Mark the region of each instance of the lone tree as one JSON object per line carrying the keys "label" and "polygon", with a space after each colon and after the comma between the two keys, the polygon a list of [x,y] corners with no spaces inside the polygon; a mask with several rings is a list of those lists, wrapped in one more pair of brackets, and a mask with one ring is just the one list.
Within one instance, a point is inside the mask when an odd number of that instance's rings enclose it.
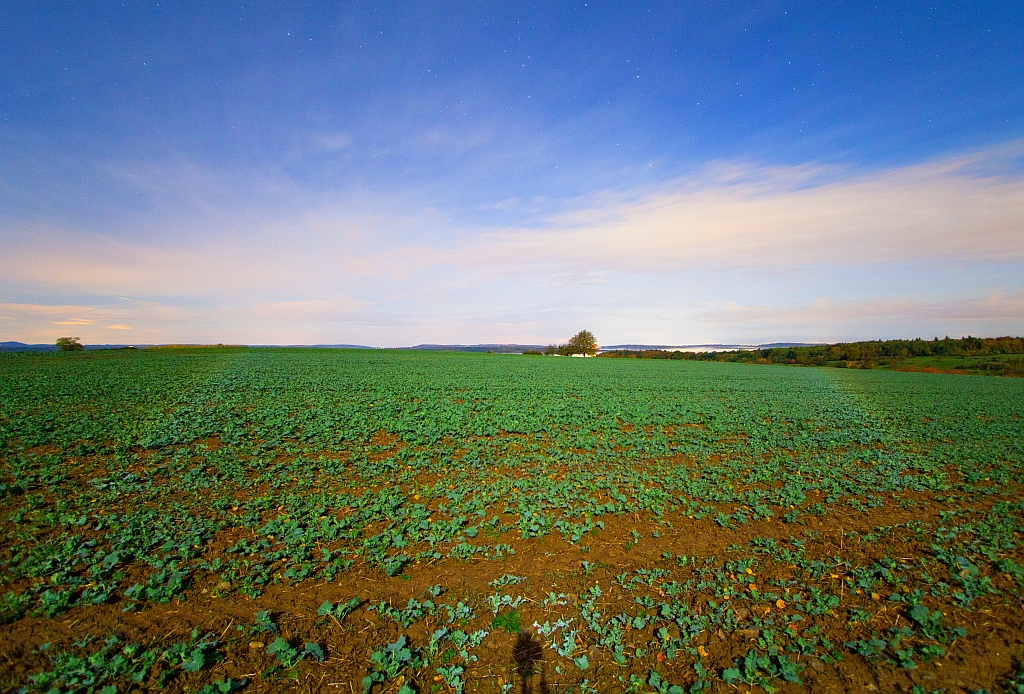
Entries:
{"label": "lone tree", "polygon": [[60,351],[82,351],[85,349],[83,344],[80,341],[80,337],[61,337],[56,340],[55,345]]}
{"label": "lone tree", "polygon": [[598,347],[594,336],[589,330],[582,330],[571,338],[568,343],[562,346],[560,353],[568,355],[574,354],[595,355]]}

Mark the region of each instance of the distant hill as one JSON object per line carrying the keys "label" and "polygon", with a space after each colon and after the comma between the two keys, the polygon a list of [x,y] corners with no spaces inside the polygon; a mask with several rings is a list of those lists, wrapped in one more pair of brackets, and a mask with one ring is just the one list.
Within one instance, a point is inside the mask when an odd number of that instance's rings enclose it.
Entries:
{"label": "distant hill", "polygon": [[249,345],[253,348],[309,348],[332,349],[363,349],[367,350],[378,349],[367,345],[347,344],[292,344],[290,345]]}
{"label": "distant hill", "polygon": [[[30,344],[13,341],[0,342],[0,352],[51,352],[58,351],[56,346],[52,344]],[[134,345],[116,344],[84,344],[86,350],[122,349],[127,347],[146,348],[171,347],[180,347],[225,346],[221,345],[178,344],[168,345],[138,344]],[[348,349],[378,349],[370,346],[348,344],[317,344],[313,345],[251,345],[252,348],[325,348]]]}
{"label": "distant hill", "polygon": [[[633,344],[611,345],[600,347],[598,351],[627,350],[669,350],[692,351],[718,351],[756,349],[784,347],[808,346],[815,343],[773,343],[764,345],[714,344],[692,345],[651,345]],[[543,351],[549,345],[509,344],[476,344],[472,345],[458,344],[419,344],[414,346],[397,348],[407,350],[471,352],[520,353],[530,350]]]}
{"label": "distant hill", "polygon": [[[619,350],[641,351],[650,350],[707,352],[801,347],[814,346],[818,343],[769,343],[757,345],[720,344],[680,345],[655,345],[633,344],[608,345],[600,348],[600,352]],[[471,352],[480,353],[487,352],[517,354],[530,350],[543,351],[548,345],[508,344],[486,343],[488,344],[421,344],[396,349],[427,351]],[[19,352],[23,351],[46,352],[58,351],[54,344],[30,344],[14,341],[0,342],[0,352]],[[341,349],[379,349],[371,346],[354,344],[292,344],[288,345],[249,345],[254,348],[318,348]],[[85,350],[118,349],[132,346],[140,348],[172,346],[166,345],[85,344]]]}
{"label": "distant hill", "polygon": [[[52,344],[30,344],[13,341],[0,342],[0,352],[19,352],[23,351],[44,352],[51,352],[58,351],[57,347]],[[116,349],[128,347],[130,345],[117,345],[105,344],[99,345],[87,344],[84,349],[88,350],[111,349]]]}
{"label": "distant hill", "polygon": [[55,345],[32,344],[10,341],[0,342],[0,352],[31,351],[56,351]]}
{"label": "distant hill", "polygon": [[434,344],[420,344],[415,346],[398,348],[408,350],[432,351],[475,352],[481,353],[488,352],[510,354],[518,354],[528,350],[544,350],[546,345],[497,344],[454,345]]}
{"label": "distant hill", "polygon": [[[816,343],[772,343],[759,345],[717,344],[687,345],[654,345],[632,344],[610,345],[601,347],[599,351],[622,350],[669,350],[692,351],[719,351],[811,346]],[[543,351],[548,345],[506,344],[488,343],[486,344],[421,344],[396,349],[427,351],[518,353],[530,350]],[[249,345],[254,348],[320,348],[343,349],[379,349],[371,346],[355,344],[284,344],[280,345]],[[14,341],[0,342],[0,352],[28,351],[45,352],[58,351],[54,344],[31,344]],[[168,346],[169,345],[85,344],[85,350],[116,349],[132,346],[140,348]]]}

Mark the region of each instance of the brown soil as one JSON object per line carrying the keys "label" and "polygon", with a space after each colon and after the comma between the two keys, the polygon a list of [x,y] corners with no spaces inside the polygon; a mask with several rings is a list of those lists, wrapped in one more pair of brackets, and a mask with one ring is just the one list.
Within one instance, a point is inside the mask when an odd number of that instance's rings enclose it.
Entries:
{"label": "brown soil", "polygon": [[[607,531],[585,537],[586,550],[554,535],[524,541],[510,533],[493,540],[512,544],[516,554],[499,560],[445,561],[409,565],[404,576],[390,578],[360,563],[330,583],[277,584],[254,601],[232,592],[221,598],[211,578],[192,587],[181,602],[154,606],[141,612],[122,612],[120,604],[75,608],[55,620],[29,616],[7,626],[0,648],[0,685],[12,686],[45,663],[36,650],[43,642],[65,647],[83,634],[119,634],[125,641],[181,641],[193,630],[216,633],[227,657],[212,669],[174,679],[169,689],[184,692],[201,682],[227,677],[250,679],[249,691],[358,691],[372,652],[399,635],[398,626],[365,608],[382,600],[401,607],[411,598],[424,599],[427,586],[439,584],[447,591],[437,601],[454,603],[458,598],[476,604],[477,620],[465,630],[486,629],[493,632],[476,652],[480,659],[467,672],[468,691],[499,692],[503,684],[513,684],[516,692],[558,691],[583,679],[579,672],[556,657],[530,625],[574,613],[574,606],[545,608],[539,602],[550,592],[567,594],[571,602],[596,583],[606,592],[600,603],[603,615],[636,608],[631,595],[611,582],[622,571],[661,566],[684,578],[690,573],[663,559],[664,551],[698,560],[708,557],[728,558],[730,545],[740,545],[756,537],[773,537],[783,542],[795,528],[774,518],[726,530],[708,519],[696,520],[678,515],[667,517],[674,529],[635,514],[607,523]],[[1024,651],[1024,608],[995,595],[976,599],[970,611],[947,608],[953,623],[967,627],[968,635],[948,648],[945,656],[910,672],[877,665],[849,652],[842,662],[828,666],[816,658],[802,659],[804,687],[778,681],[782,691],[847,692],[909,690],[913,684],[949,691],[997,690]],[[868,515],[835,509],[825,518],[808,516],[804,530],[821,533],[806,546],[808,557],[839,557],[859,566],[903,549],[909,558],[917,553],[916,541],[905,527],[895,529],[876,544],[852,540],[874,528],[936,518],[943,505],[911,508],[890,507]],[[286,639],[318,641],[329,658],[324,664],[301,663],[291,676],[259,677],[276,662],[263,646],[272,639],[237,630],[252,624],[255,610],[269,610]],[[525,595],[532,601],[520,608],[523,630],[518,636],[493,628],[484,598],[495,591],[487,583],[506,573],[527,577],[524,583],[501,590]],[[728,635],[720,631],[700,634],[692,645],[707,654],[704,665],[721,670],[746,653],[758,632],[753,623]],[[898,625],[902,610],[873,596],[845,593],[841,574],[827,574],[816,583],[841,597],[840,614],[853,607],[872,608],[876,629]],[[592,664],[585,676],[603,692],[621,689],[618,677],[631,671],[614,664],[607,651],[585,643]],[[756,563],[751,581],[763,591],[766,582],[798,576],[799,570],[766,557]],[[315,616],[323,600],[346,601],[354,595],[363,599],[362,606],[340,624]],[[692,681],[692,658],[684,656],[658,664],[663,676],[680,684]],[[438,615],[415,624],[405,632],[415,645],[422,645],[442,621]],[[739,616],[780,610],[755,604],[741,587],[731,599]],[[825,619],[823,634],[837,644],[851,638],[844,618]],[[700,613],[712,596],[688,595],[692,610]],[[433,691],[433,673],[425,673],[419,691]],[[237,539],[226,535],[215,540],[212,551]],[[644,537],[637,545],[628,546],[634,529]],[[595,566],[588,576],[581,568],[583,560]],[[646,680],[647,669],[633,671]],[[713,689],[725,691],[721,681]],[[554,671],[560,661],[564,672]]]}

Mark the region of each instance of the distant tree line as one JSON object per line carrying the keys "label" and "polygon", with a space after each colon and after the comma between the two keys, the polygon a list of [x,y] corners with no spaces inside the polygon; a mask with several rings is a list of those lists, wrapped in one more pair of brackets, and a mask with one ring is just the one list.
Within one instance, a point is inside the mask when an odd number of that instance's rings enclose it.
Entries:
{"label": "distant tree line", "polygon": [[542,351],[538,350],[528,350],[522,353],[528,355],[553,355],[570,356],[578,354],[583,355],[595,355],[598,348],[594,334],[587,330],[581,330],[566,343],[561,345],[550,345]]}
{"label": "distant tree line", "polygon": [[[915,357],[950,357],[961,358],[1024,354],[1024,338],[1017,337],[980,338],[970,336],[959,338],[870,341],[824,345],[713,352],[682,352],[658,350],[616,350],[603,353],[599,356],[609,358],[661,359],[817,366],[833,366],[843,368],[872,368],[897,365],[904,360]],[[1024,375],[1024,360],[991,360],[972,364],[972,368],[1007,375]]]}

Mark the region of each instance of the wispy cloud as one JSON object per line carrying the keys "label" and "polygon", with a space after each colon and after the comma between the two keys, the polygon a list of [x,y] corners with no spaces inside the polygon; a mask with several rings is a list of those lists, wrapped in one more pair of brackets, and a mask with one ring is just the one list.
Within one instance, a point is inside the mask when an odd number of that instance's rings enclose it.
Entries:
{"label": "wispy cloud", "polygon": [[316,150],[323,152],[334,152],[350,148],[353,142],[351,134],[335,132],[333,133],[320,133],[314,134],[309,137],[310,142]]}
{"label": "wispy cloud", "polygon": [[[365,317],[365,302],[342,297],[332,297],[313,300],[257,303],[242,301],[226,302],[222,299],[199,305],[183,305],[178,302],[118,299],[90,306],[69,306],[38,304],[0,304],[0,309],[10,313],[18,332],[16,339],[34,342],[52,342],[66,326],[76,326],[76,332],[85,342],[103,343],[111,330],[133,332],[133,340],[144,343],[237,341],[254,344],[285,341],[294,343],[311,342],[309,335],[316,335],[319,341],[337,342],[339,328]],[[51,320],[54,314],[65,315],[69,309],[96,317],[88,319]]]}
{"label": "wispy cloud", "polygon": [[608,194],[578,200],[567,211],[541,219],[528,227],[498,229],[474,236],[446,254],[449,261],[517,273],[532,270],[543,273],[558,265],[627,273],[671,272],[690,269],[864,264],[926,259],[964,261],[1024,259],[1024,177],[1004,163],[1024,155],[1024,142],[1008,146],[918,165],[863,174],[848,174],[832,168],[811,165],[779,168],[736,163],[713,165],[701,176],[674,181],[657,191]]}
{"label": "wispy cloud", "polygon": [[256,317],[272,320],[297,321],[328,321],[348,317],[355,311],[372,306],[371,302],[344,297],[317,299],[301,301],[282,301],[257,304],[247,309],[247,313]]}
{"label": "wispy cloud", "polygon": [[712,331],[726,334],[751,336],[751,342],[763,339],[790,339],[829,342],[857,339],[887,338],[944,335],[988,335],[1021,334],[1024,330],[1024,294],[1008,295],[994,293],[986,297],[927,301],[897,296],[858,301],[845,301],[822,297],[804,305],[788,306],[756,305],[729,303],[710,310],[696,312],[692,317],[695,324],[708,326]]}
{"label": "wispy cloud", "polygon": [[93,307],[81,305],[53,304],[13,303],[0,303],[0,309],[16,314],[25,315],[45,316],[54,315],[84,314],[95,310]]}
{"label": "wispy cloud", "polygon": [[[864,173],[813,163],[781,167],[742,162],[715,162],[698,174],[649,188],[603,192],[568,200],[543,200],[543,214],[532,199],[507,198],[488,207],[489,220],[506,215],[507,224],[456,225],[449,213],[394,195],[351,197],[329,203],[284,184],[257,183],[246,197],[238,183],[192,167],[138,169],[148,190],[174,185],[174,170],[183,178],[172,196],[185,202],[137,233],[125,227],[106,234],[55,223],[0,220],[0,290],[8,296],[99,296],[76,307],[53,302],[0,304],[20,333],[48,340],[55,326],[77,325],[100,332],[130,325],[136,341],[363,342],[392,345],[445,337],[425,330],[471,332],[472,321],[511,338],[513,324],[534,337],[561,334],[555,318],[532,319],[558,307],[558,322],[574,315],[594,326],[604,310],[606,335],[618,325],[625,340],[655,324],[673,330],[660,341],[728,340],[790,326],[794,334],[821,325],[868,326],[901,319],[967,326],[983,321],[997,331],[1021,325],[1019,294],[1024,288],[1020,280],[965,287],[955,276],[943,277],[935,268],[1024,264],[1024,141],[909,166]],[[761,306],[750,300],[754,284],[765,279],[784,289],[787,275],[803,271],[890,274],[889,286],[871,295],[801,289],[795,296],[831,296],[793,309],[781,290]],[[939,282],[928,295],[900,287],[901,266],[927,266]],[[700,276],[711,282],[701,294],[688,293],[684,309],[670,287]],[[628,296],[630,305],[614,316],[607,314],[608,297]],[[706,331],[692,339],[684,326]]]}
{"label": "wispy cloud", "polygon": [[[197,223],[214,225],[212,232],[199,236],[192,230],[132,240],[67,228],[20,224],[0,230],[10,245],[0,262],[2,276],[37,286],[66,286],[103,294],[204,295],[214,292],[307,289],[307,295],[337,293],[339,277],[394,277],[445,266],[472,283],[487,277],[527,274],[544,280],[568,273],[590,273],[594,282],[601,273],[659,273],[695,270],[890,263],[921,259],[956,262],[1024,259],[1024,176],[1004,164],[1024,155],[1024,142],[913,166],[856,174],[815,164],[787,167],[760,166],[748,163],[717,163],[698,175],[645,190],[600,193],[564,203],[562,211],[537,218],[525,226],[454,228],[441,211],[421,211],[419,218],[408,204],[400,211],[384,199],[356,210],[293,201],[285,210],[262,216],[247,206],[241,227],[228,207]],[[215,206],[205,175],[191,174],[182,194],[197,196],[198,207]],[[166,176],[151,174],[150,185],[160,185]]]}
{"label": "wispy cloud", "polygon": [[778,325],[797,324],[842,325],[858,320],[883,318],[934,319],[944,321],[953,319],[986,320],[1002,319],[1024,321],[1024,295],[1010,296],[993,293],[990,297],[948,301],[926,302],[903,297],[880,298],[867,301],[836,301],[827,297],[819,298],[806,305],[790,307],[743,305],[729,303],[720,308],[698,313],[694,316],[697,320],[722,323]]}

